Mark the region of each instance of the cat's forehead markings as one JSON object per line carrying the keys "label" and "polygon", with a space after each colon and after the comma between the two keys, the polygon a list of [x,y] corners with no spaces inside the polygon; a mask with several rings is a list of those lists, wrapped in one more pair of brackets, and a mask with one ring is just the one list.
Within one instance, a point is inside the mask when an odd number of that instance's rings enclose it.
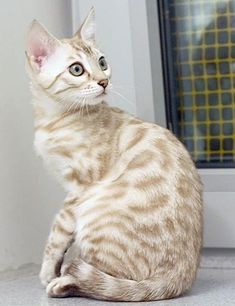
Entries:
{"label": "cat's forehead markings", "polygon": [[76,50],[78,51],[82,51],[86,54],[90,56],[94,56],[95,55],[91,47],[83,42],[81,41],[77,42],[71,42],[72,47]]}

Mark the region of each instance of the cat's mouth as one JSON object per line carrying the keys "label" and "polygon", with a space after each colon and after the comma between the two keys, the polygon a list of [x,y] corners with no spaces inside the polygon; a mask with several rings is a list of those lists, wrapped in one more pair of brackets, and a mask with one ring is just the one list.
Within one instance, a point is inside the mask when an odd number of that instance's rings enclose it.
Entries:
{"label": "cat's mouth", "polygon": [[102,97],[107,95],[107,93],[105,89],[95,97]]}
{"label": "cat's mouth", "polygon": [[85,98],[93,100],[91,99],[99,99],[107,95],[107,94],[106,90],[102,90],[104,91],[95,92],[97,93],[88,94],[84,96]]}

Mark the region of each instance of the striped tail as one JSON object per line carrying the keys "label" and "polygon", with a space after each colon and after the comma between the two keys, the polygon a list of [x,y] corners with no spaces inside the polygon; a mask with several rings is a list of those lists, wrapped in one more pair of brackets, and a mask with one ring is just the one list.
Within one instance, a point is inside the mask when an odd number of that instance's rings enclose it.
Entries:
{"label": "striped tail", "polygon": [[[63,274],[64,275],[56,280],[65,280],[64,286],[61,285],[57,286],[49,284],[48,295],[53,297],[78,296],[85,296],[101,300],[118,301],[147,301],[167,299],[179,296],[191,287],[193,281],[196,273],[192,274],[192,270],[186,275],[182,275],[178,269],[169,273],[165,276],[158,277],[156,276],[145,280],[139,281],[124,279],[119,279],[114,277],[99,270],[93,266],[80,259],[68,266]],[[57,288],[57,292],[53,292],[52,288]],[[192,277],[188,277],[190,273]]]}

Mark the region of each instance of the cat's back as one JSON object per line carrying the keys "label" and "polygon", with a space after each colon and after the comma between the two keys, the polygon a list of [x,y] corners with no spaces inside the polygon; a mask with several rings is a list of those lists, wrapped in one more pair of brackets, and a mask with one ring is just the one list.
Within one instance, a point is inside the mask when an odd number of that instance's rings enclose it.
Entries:
{"label": "cat's back", "polygon": [[[202,201],[201,197],[202,187],[195,167],[189,155],[182,144],[168,130],[151,123],[146,123],[129,115],[115,134],[118,157],[110,173],[94,192],[94,196],[77,208],[77,217],[80,221],[77,240],[83,251],[81,256],[100,269],[120,277],[127,277],[135,279],[141,279],[148,277],[154,273],[154,267],[159,266],[164,270],[171,269],[171,267],[185,265],[184,273],[193,279],[197,267],[201,243]],[[113,260],[106,252],[113,252],[122,254],[119,264],[127,269],[113,270],[119,267],[108,263]],[[105,251],[107,263],[100,262],[103,257]],[[135,264],[131,263],[133,258],[140,258]],[[194,261],[190,262],[191,257]]]}
{"label": "cat's back", "polygon": [[196,168],[189,154],[182,143],[168,130],[155,124],[144,122],[136,118],[130,118],[126,128],[119,138],[120,160],[114,173],[118,173],[118,168],[123,170],[119,175],[119,180],[128,182],[128,194],[129,200],[128,209],[130,209],[140,222],[145,215],[149,221],[158,219],[162,224],[166,224],[166,227],[169,232],[179,226],[184,233],[187,240],[190,235],[195,235],[198,239],[198,245],[200,244],[201,234],[202,210],[202,184]]}
{"label": "cat's back", "polygon": [[130,115],[125,118],[125,124],[122,125],[118,132],[118,141],[117,148],[121,161],[127,164],[126,170],[129,170],[135,172],[135,176],[139,172],[147,172],[149,168],[154,169],[155,174],[160,173],[171,176],[175,176],[177,177],[184,173],[185,173],[194,180],[200,183],[200,180],[194,164],[188,152],[182,143],[167,129],[156,124],[147,122]]}

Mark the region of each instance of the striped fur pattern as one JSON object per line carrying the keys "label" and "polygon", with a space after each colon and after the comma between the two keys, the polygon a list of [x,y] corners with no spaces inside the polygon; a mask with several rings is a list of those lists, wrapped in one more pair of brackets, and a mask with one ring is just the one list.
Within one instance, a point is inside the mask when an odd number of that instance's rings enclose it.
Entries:
{"label": "striped fur pattern", "polygon": [[[33,22],[29,35],[27,50],[27,69],[31,78],[31,84],[35,117],[35,149],[46,165],[60,182],[68,194],[63,207],[56,217],[46,245],[40,276],[42,284],[47,287],[47,292],[50,297],[83,296],[112,301],[147,301],[172,298],[181,295],[191,287],[198,268],[202,238],[202,186],[193,162],[182,144],[167,130],[155,124],[145,122],[103,102],[107,89],[110,85],[111,70],[109,66],[103,71],[98,64],[98,60],[102,54],[96,47],[94,37],[94,11],[92,10],[79,31],[73,38],[59,41],[50,34],[38,22]],[[80,76],[72,76],[67,69],[75,62],[80,62],[84,68],[84,73]],[[106,79],[106,88],[98,84]]]}

